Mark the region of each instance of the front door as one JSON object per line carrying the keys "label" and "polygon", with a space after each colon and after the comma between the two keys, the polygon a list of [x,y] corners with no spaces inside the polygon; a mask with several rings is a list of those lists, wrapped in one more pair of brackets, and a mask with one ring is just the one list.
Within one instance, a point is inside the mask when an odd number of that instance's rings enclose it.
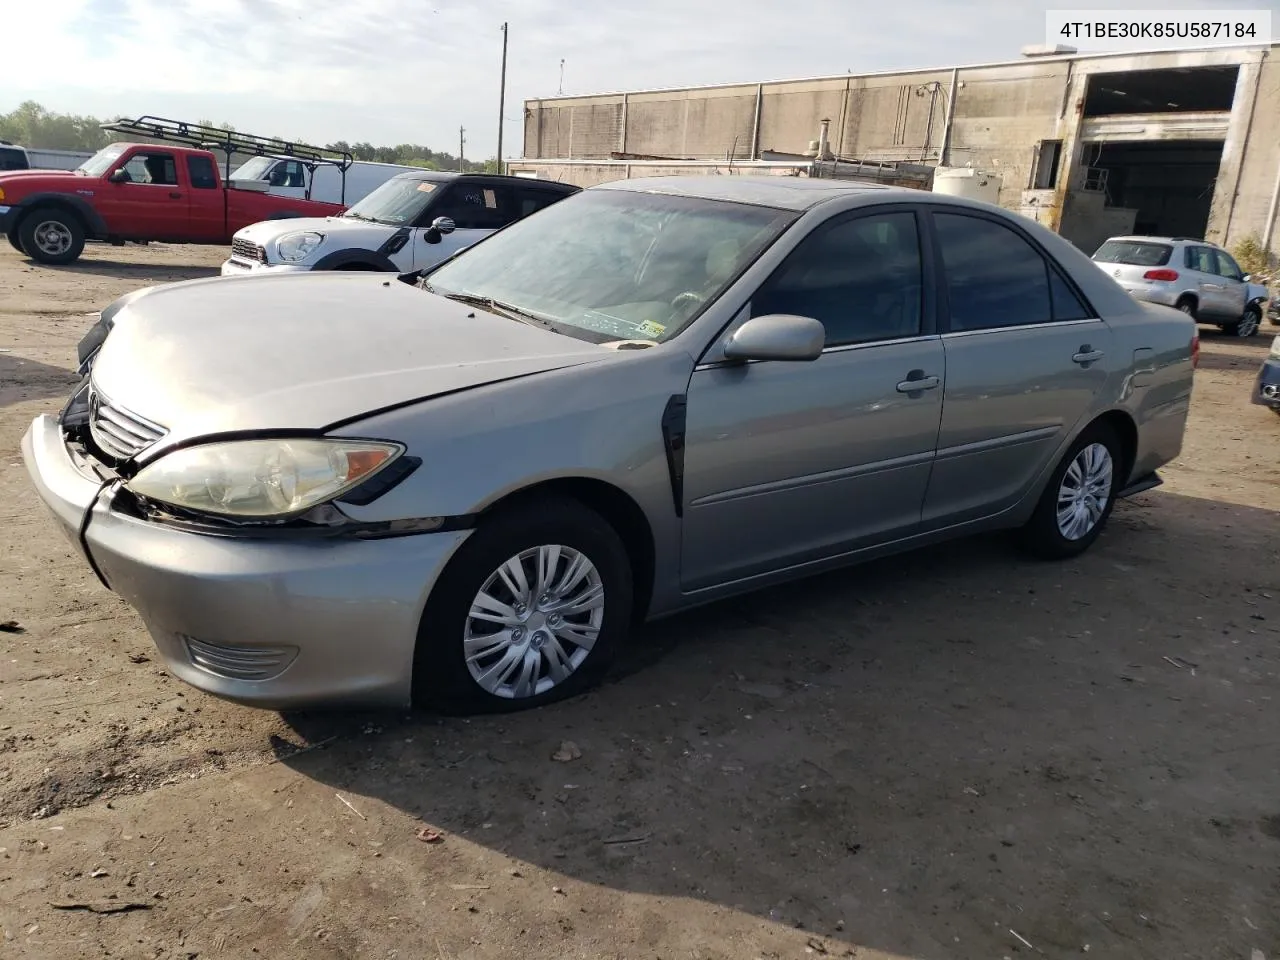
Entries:
{"label": "front door", "polygon": [[1129,361],[1113,350],[1111,332],[1046,256],[1024,235],[1005,223],[977,212],[935,212],[933,216],[942,278],[946,375],[941,428],[923,516],[924,527],[928,530],[990,515],[1012,505],[1022,497],[1063,440],[1089,412],[1111,373]]}
{"label": "front door", "polygon": [[802,241],[751,300],[750,316],[784,313],[818,318],[826,328],[826,349],[815,362],[713,363],[694,370],[687,394],[682,567],[683,589],[696,590],[909,535],[918,527],[942,410],[943,348],[933,329],[933,298],[926,282],[916,212],[897,205],[835,218]]}
{"label": "front door", "polygon": [[1222,282],[1222,292],[1224,316],[1229,320],[1236,320],[1242,316],[1247,300],[1247,287],[1242,270],[1231,256],[1223,250],[1214,250],[1216,271]]}
{"label": "front door", "polygon": [[[516,218],[508,187],[483,181],[461,179],[439,188],[443,192],[428,207],[415,232],[412,270],[428,269],[462,249],[487,236]],[[455,228],[452,233],[441,235],[433,243],[429,228],[432,221],[444,216],[454,222]]]}
{"label": "front door", "polygon": [[159,148],[134,150],[124,162],[113,169],[123,169],[126,175],[125,182],[107,182],[103,184],[98,205],[110,233],[129,239],[178,240],[188,239],[189,196],[179,180],[176,158],[172,152]]}

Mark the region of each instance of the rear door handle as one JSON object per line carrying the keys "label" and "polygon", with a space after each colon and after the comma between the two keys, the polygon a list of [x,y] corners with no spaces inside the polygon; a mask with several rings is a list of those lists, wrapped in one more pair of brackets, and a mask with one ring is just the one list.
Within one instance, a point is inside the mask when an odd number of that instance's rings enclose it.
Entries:
{"label": "rear door handle", "polygon": [[898,383],[895,389],[901,393],[914,394],[938,387],[941,381],[938,376],[926,376],[923,370],[913,370],[908,374],[908,378]]}
{"label": "rear door handle", "polygon": [[1073,361],[1078,364],[1087,364],[1099,360],[1104,356],[1104,352],[1100,350],[1093,350],[1090,345],[1085,344],[1072,356]]}

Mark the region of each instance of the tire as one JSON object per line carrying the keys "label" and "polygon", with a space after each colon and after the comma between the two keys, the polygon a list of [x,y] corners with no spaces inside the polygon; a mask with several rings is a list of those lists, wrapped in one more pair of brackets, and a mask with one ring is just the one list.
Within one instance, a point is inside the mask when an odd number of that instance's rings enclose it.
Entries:
{"label": "tire", "polygon": [[[1125,461],[1124,451],[1116,432],[1104,423],[1097,423],[1086,429],[1071,446],[1053,472],[1033,515],[1020,532],[1022,545],[1031,554],[1043,559],[1058,560],[1076,556],[1087,550],[1100,535],[1112,511],[1122,478],[1120,472]],[[1072,466],[1083,467],[1085,457],[1097,457],[1099,446],[1109,459],[1109,478],[1106,482],[1106,493],[1096,514],[1086,508],[1081,516],[1092,522],[1086,530],[1068,535],[1059,520],[1059,494],[1066,495],[1073,484],[1063,484]],[[1100,498],[1095,495],[1091,501],[1096,507]],[[1096,495],[1102,492],[1100,483],[1095,489]]]}
{"label": "tire", "polygon": [[1222,328],[1225,333],[1244,339],[1253,337],[1258,331],[1262,320],[1261,311],[1256,307],[1251,306],[1246,309],[1240,321],[1230,324],[1225,324]]}
{"label": "tire", "polygon": [[22,249],[34,261],[49,265],[60,265],[72,263],[82,254],[86,238],[83,224],[76,214],[60,207],[39,207],[26,215],[19,225],[18,236]]}
{"label": "tire", "polygon": [[1177,303],[1176,308],[1189,316],[1194,320],[1198,320],[1196,312],[1196,304],[1194,300],[1190,298],[1184,298]]}
{"label": "tire", "polygon": [[10,245],[21,254],[26,255],[26,251],[22,247],[17,230],[15,229],[7,234],[7,238]]}
{"label": "tire", "polygon": [[[597,513],[571,499],[547,497],[495,512],[463,543],[432,590],[418,631],[414,661],[413,694],[415,705],[448,713],[495,713],[531,708],[583,693],[603,677],[629,629],[633,599],[632,571],[627,552],[615,529]],[[553,555],[560,548],[555,570],[563,578],[574,555],[585,558],[594,572],[581,579],[565,595],[570,600],[587,590],[603,590],[601,611],[572,614],[574,622],[541,620],[536,591],[525,596],[533,602],[523,610],[498,569],[521,557],[525,583],[535,585],[539,558],[544,547]],[[482,638],[505,632],[499,623],[472,617],[473,604],[482,590],[505,606],[514,638],[486,645]],[[560,633],[574,626],[599,630],[586,652]],[[557,681],[552,674],[553,650],[564,654],[570,673]],[[523,649],[524,664],[533,664],[532,683],[520,688],[526,677],[519,656]],[[504,684],[492,680],[506,663],[511,671]],[[469,630],[473,639],[471,665],[464,652]],[[519,578],[508,575],[508,581],[520,585]]]}

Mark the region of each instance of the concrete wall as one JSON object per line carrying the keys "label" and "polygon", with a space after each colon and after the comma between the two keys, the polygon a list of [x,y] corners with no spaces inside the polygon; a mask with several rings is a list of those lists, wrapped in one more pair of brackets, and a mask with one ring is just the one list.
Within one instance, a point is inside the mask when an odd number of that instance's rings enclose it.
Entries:
{"label": "concrete wall", "polygon": [[[1280,49],[1273,46],[1260,64],[1255,99],[1242,146],[1236,188],[1230,209],[1223,218],[1223,232],[1227,245],[1231,246],[1254,233],[1261,239],[1265,236],[1270,205],[1280,181]],[[1275,216],[1271,225],[1271,250],[1280,259],[1280,216]]]}
{"label": "concrete wall", "polygon": [[[1251,233],[1263,234],[1280,161],[1280,47],[1226,48],[1112,56],[1040,58],[988,66],[574,98],[526,102],[525,157],[607,159],[612,152],[699,159],[758,156],[761,150],[800,154],[819,136],[820,120],[830,119],[830,147],[840,156],[870,161],[921,161],[991,170],[1002,177],[1001,206],[1030,213],[1050,227],[1059,229],[1068,193],[1082,183],[1089,136],[1110,137],[1096,122],[1083,120],[1083,103],[1090,76],[1102,73],[1222,64],[1241,64],[1234,110],[1207,120],[1226,142],[1206,236],[1229,245]],[[1064,141],[1056,185],[1051,191],[1029,189],[1040,142],[1045,140]],[[1280,222],[1273,227],[1272,246],[1280,251]]]}

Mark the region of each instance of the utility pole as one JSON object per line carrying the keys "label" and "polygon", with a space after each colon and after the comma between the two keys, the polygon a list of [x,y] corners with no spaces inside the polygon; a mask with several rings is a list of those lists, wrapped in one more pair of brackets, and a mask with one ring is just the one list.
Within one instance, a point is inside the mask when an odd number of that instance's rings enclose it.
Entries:
{"label": "utility pole", "polygon": [[505,103],[505,91],[508,41],[508,23],[504,22],[501,27],[503,36],[500,90],[499,124],[497,146],[497,174],[503,174],[503,142]]}
{"label": "utility pole", "polygon": [[559,90],[558,95],[563,95],[563,89],[564,69],[565,61],[562,57],[560,61],[560,73]]}
{"label": "utility pole", "polygon": [[459,172],[463,172],[464,168],[465,129],[465,128],[460,125],[459,134],[459,144],[460,144],[458,160],[458,168]]}

